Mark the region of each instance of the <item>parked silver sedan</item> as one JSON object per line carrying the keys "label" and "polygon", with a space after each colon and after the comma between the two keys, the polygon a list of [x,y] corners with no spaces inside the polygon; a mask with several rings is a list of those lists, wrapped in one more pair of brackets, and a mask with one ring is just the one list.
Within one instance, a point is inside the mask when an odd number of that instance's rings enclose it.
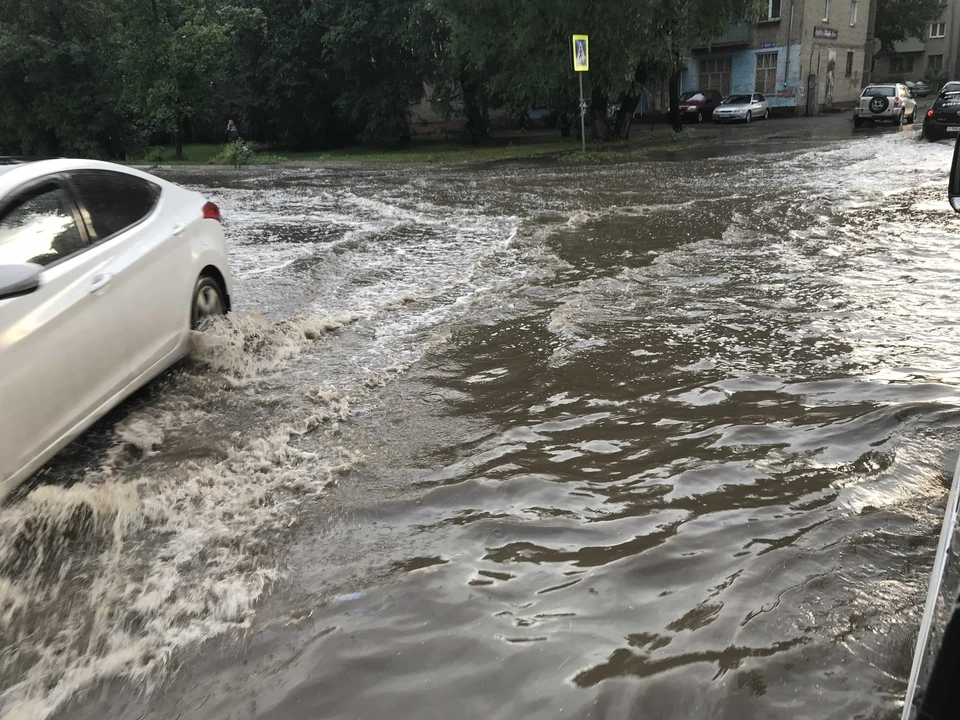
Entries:
{"label": "parked silver sedan", "polygon": [[753,94],[742,94],[732,95],[725,99],[722,104],[715,109],[713,113],[714,122],[719,123],[725,121],[740,121],[748,123],[755,119],[769,119],[770,113],[768,101],[762,94],[755,93]]}

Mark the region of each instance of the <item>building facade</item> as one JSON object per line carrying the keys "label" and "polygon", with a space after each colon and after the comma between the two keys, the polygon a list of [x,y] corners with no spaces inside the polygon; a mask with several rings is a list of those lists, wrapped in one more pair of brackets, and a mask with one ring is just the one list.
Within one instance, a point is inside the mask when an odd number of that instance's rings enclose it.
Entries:
{"label": "building facade", "polygon": [[868,44],[871,0],[766,0],[765,12],[759,20],[731,26],[727,34],[693,48],[686,60],[682,78],[682,90],[717,89],[723,94],[760,92],[767,96],[774,111],[786,114],[816,114],[825,109],[848,107],[856,101],[863,86]]}
{"label": "building facade", "polygon": [[926,25],[923,38],[913,38],[896,43],[892,54],[877,54],[874,60],[873,69],[874,80],[896,82],[915,81],[923,79],[942,81],[960,79],[960,0],[947,0],[938,19]]}

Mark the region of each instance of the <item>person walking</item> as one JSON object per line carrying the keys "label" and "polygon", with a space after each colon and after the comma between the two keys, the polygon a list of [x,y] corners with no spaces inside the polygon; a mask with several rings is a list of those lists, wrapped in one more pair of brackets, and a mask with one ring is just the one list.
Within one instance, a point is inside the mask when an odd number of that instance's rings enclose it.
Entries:
{"label": "person walking", "polygon": [[226,133],[229,142],[233,143],[239,140],[240,138],[239,132],[233,120],[229,119],[227,124]]}

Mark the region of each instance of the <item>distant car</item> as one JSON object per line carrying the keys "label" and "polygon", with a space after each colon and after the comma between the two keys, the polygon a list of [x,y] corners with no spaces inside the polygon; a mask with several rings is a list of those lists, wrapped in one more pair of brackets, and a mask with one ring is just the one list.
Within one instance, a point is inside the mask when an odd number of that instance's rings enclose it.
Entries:
{"label": "distant car", "polygon": [[941,94],[953,92],[960,92],[960,81],[950,81],[945,83],[938,94]]}
{"label": "distant car", "polygon": [[853,119],[855,127],[861,127],[865,121],[889,121],[895,124],[913,123],[915,119],[917,103],[912,99],[909,89],[904,83],[872,84],[863,90],[859,101],[853,112]]}
{"label": "distant car", "polygon": [[949,136],[955,136],[960,134],[960,87],[957,91],[944,93],[939,96],[931,109],[927,111],[923,125],[923,137],[930,141],[942,140]]}
{"label": "distant car", "polygon": [[748,123],[755,119],[769,119],[770,111],[768,102],[762,94],[756,93],[752,94],[744,94],[732,95],[724,100],[722,104],[713,111],[713,121],[719,123],[725,121],[740,121]]}
{"label": "distant car", "polygon": [[693,120],[697,122],[703,122],[704,118],[711,117],[714,109],[722,103],[722,96],[718,90],[701,90],[683,93],[679,99],[679,108],[685,120]]}
{"label": "distant car", "polygon": [[927,85],[922,81],[918,81],[914,83],[907,83],[908,87],[910,87],[912,94],[916,97],[926,97],[929,93],[929,89]]}
{"label": "distant car", "polygon": [[134,169],[103,162],[65,159],[28,162],[0,162],[0,500],[118,403],[190,352],[191,331],[207,327],[211,319],[230,310],[231,280],[219,208],[199,194]]}

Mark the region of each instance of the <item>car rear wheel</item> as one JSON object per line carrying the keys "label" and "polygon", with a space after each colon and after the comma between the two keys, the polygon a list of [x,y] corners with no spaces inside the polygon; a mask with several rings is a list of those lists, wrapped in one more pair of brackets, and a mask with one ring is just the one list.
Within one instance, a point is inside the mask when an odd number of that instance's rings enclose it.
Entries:
{"label": "car rear wheel", "polygon": [[752,118],[752,112],[748,110],[745,116],[745,121],[746,123],[750,123]]}
{"label": "car rear wheel", "polygon": [[905,115],[905,111],[901,110],[898,116],[894,120],[894,124],[900,126],[904,125]]}
{"label": "car rear wheel", "polygon": [[768,120],[770,117],[770,112],[769,108],[765,109],[763,117],[764,120]]}
{"label": "car rear wheel", "polygon": [[907,124],[914,124],[915,120],[916,111],[915,108],[913,112],[912,112],[907,120]]}
{"label": "car rear wheel", "polygon": [[194,289],[191,313],[191,329],[198,331],[203,331],[207,329],[215,318],[225,315],[226,311],[225,293],[217,280],[209,276],[205,275],[199,278]]}

